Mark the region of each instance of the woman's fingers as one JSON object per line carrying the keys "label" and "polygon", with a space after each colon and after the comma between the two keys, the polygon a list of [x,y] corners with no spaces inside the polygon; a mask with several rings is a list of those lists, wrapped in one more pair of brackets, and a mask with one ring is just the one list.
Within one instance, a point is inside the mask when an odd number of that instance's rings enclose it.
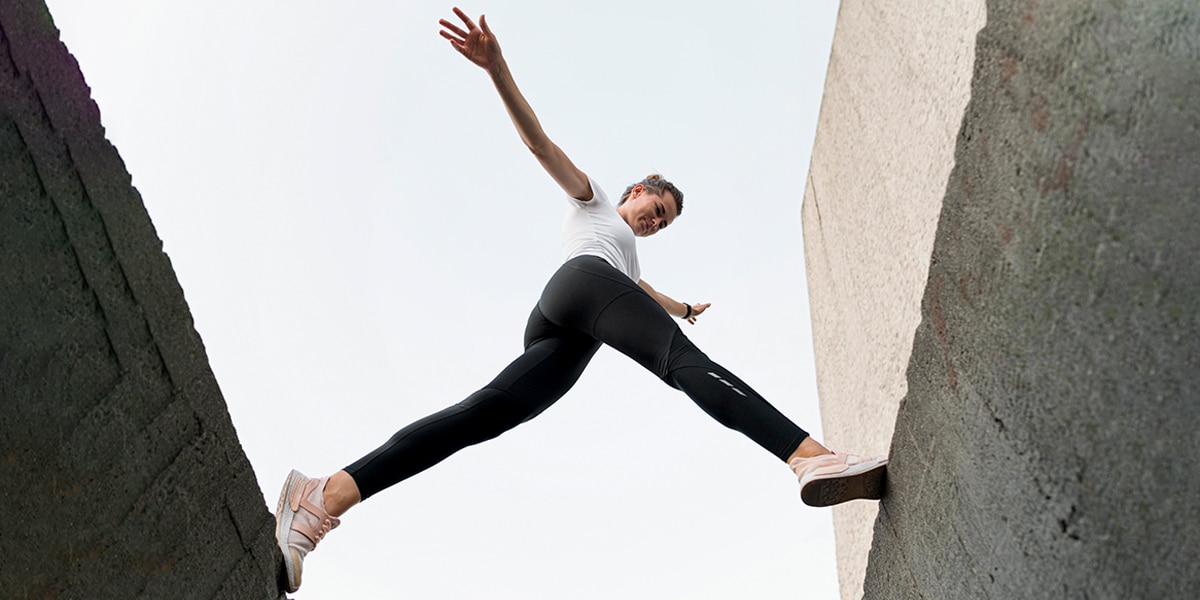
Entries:
{"label": "woman's fingers", "polygon": [[453,10],[458,17],[468,26],[468,30],[472,30],[476,29],[476,25],[470,18],[467,14],[457,7],[453,7]]}
{"label": "woman's fingers", "polygon": [[712,303],[703,303],[701,304],[697,304],[692,306],[692,311],[690,316],[686,319],[689,323],[694,325],[696,322],[696,318],[706,310]]}
{"label": "woman's fingers", "polygon": [[465,57],[477,65],[486,69],[499,58],[499,48],[483,14],[479,18],[480,27],[457,6],[452,9],[467,29],[446,19],[440,19],[439,24],[442,28],[438,33],[444,38],[450,42],[453,47]]}
{"label": "woman's fingers", "polygon": [[473,61],[473,58],[470,52],[466,47],[464,43],[454,39],[450,39],[450,43],[454,49],[468,59]]}
{"label": "woman's fingers", "polygon": [[445,19],[440,19],[439,24],[444,28],[439,33],[445,38],[453,42],[460,44],[465,44],[472,36],[472,34],[480,35],[494,39],[494,37],[486,22],[486,17],[481,14],[480,21],[481,27],[477,27],[475,23],[461,10],[455,7],[454,11],[468,28],[465,31],[455,24]]}
{"label": "woman's fingers", "polygon": [[445,29],[440,33],[445,37],[449,37],[446,31],[447,30],[460,38],[460,41],[464,40],[468,37],[468,33],[464,31],[452,23],[442,18],[438,23]]}

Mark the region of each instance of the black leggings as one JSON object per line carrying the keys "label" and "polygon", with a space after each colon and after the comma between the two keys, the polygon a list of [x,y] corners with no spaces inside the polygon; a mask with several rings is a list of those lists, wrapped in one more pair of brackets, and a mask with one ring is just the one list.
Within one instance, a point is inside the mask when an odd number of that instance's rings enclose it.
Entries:
{"label": "black leggings", "polygon": [[599,257],[581,256],[566,262],[550,280],[529,319],[525,334],[525,352],[508,366],[492,382],[463,401],[417,421],[396,433],[388,442],[345,469],[356,482],[364,499],[433,465],[465,447],[486,441],[540,414],[573,386],[602,342],[636,360],[672,387],[683,391],[707,413],[722,424],[744,434],[784,461],[808,435],[738,378],[712,361],[689,341],[672,318],[640,287]]}

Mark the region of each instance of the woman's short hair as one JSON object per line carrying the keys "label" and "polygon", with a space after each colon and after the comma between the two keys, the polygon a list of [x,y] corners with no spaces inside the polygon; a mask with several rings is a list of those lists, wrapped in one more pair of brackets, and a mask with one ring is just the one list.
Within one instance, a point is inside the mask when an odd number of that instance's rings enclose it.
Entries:
{"label": "woman's short hair", "polygon": [[630,185],[626,188],[619,201],[618,206],[624,203],[629,197],[634,187],[640,184],[657,195],[661,196],[666,192],[670,192],[675,200],[677,211],[676,217],[680,215],[683,209],[683,193],[673,184],[663,178],[660,174],[655,173],[649,175],[642,180]]}

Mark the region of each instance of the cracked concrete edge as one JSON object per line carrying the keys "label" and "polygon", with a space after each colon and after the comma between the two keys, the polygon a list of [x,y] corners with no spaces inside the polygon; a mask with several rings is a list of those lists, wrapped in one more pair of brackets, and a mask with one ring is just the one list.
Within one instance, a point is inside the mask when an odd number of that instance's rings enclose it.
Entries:
{"label": "cracked concrete edge", "polygon": [[105,138],[98,110],[75,61],[60,41],[47,7],[41,2],[25,0],[0,4],[0,179],[4,187],[0,219],[0,283],[0,424],[6,433],[0,441],[0,476],[10,483],[0,488],[0,510],[20,518],[0,539],[0,553],[6,557],[0,587],[19,597],[205,597],[280,598],[278,571],[281,563],[273,537],[273,522],[237,438],[181,290],[139,196],[117,152]]}
{"label": "cracked concrete edge", "polygon": [[[983,1],[927,4],[913,0],[884,3],[844,0],[839,11],[803,207],[805,259],[812,314],[815,356],[826,446],[863,454],[887,454],[897,407],[907,388],[904,373],[911,353],[912,336],[920,320],[920,304],[945,184],[953,164],[954,139],[967,104],[976,33],[984,25]],[[860,598],[876,513],[876,503],[856,502],[833,509],[841,594],[844,600]]]}

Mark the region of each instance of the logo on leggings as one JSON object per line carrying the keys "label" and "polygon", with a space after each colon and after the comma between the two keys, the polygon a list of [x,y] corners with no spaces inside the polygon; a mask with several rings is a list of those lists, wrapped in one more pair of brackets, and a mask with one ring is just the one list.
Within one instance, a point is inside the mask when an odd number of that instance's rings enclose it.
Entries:
{"label": "logo on leggings", "polygon": [[716,373],[712,372],[708,372],[708,375],[716,379],[734,391],[734,392],[743,397],[747,397],[745,393],[744,393],[728,381],[726,380]]}

